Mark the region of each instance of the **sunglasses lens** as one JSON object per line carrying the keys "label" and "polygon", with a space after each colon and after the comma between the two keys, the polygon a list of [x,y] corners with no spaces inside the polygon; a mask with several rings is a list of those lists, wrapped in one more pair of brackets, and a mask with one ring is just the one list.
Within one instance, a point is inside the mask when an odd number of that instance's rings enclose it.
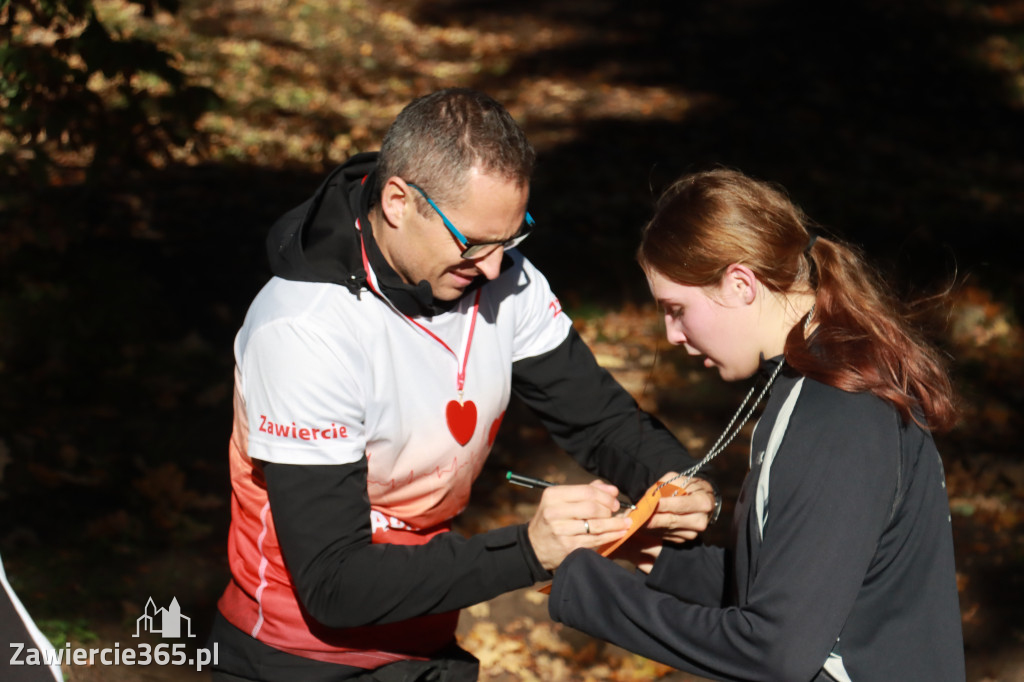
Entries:
{"label": "sunglasses lens", "polygon": [[462,258],[467,260],[474,259],[481,257],[496,249],[501,245],[495,244],[474,244],[468,246],[461,254]]}
{"label": "sunglasses lens", "polygon": [[527,212],[525,222],[520,231],[517,235],[503,242],[495,243],[470,244],[462,251],[461,256],[464,259],[476,259],[490,254],[500,246],[502,248],[506,250],[514,248],[524,241],[531,233],[531,229],[535,224],[533,218]]}

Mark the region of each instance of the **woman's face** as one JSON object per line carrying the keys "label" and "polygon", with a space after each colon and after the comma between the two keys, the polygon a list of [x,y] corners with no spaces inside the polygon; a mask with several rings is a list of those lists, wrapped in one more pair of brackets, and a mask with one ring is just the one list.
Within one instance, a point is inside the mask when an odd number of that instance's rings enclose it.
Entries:
{"label": "woman's face", "polygon": [[748,378],[756,372],[760,363],[760,355],[754,306],[750,304],[750,297],[743,282],[727,274],[718,285],[703,287],[678,284],[653,270],[646,273],[653,297],[663,310],[668,341],[674,345],[682,345],[690,355],[704,355],[704,367],[717,368],[723,380],[732,381]]}

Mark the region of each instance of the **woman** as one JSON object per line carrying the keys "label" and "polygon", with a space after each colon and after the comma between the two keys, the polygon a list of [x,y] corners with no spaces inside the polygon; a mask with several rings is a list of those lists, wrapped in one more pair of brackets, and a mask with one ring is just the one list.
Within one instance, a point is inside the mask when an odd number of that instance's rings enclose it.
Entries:
{"label": "woman", "polygon": [[888,291],[851,247],[810,233],[805,216],[778,189],[733,171],[719,170],[684,177],[666,192],[643,236],[638,256],[656,300],[664,310],[668,340],[699,356],[728,382],[760,374],[764,411],[752,436],[750,470],[736,505],[730,548],[664,544],[649,573],[631,572],[589,550],[576,550],[556,573],[548,609],[554,619],[674,667],[713,679],[736,680],[889,682],[965,680],[965,671],[948,502],[941,462],[930,432],[952,427],[956,417],[950,382],[937,353],[908,326]]}

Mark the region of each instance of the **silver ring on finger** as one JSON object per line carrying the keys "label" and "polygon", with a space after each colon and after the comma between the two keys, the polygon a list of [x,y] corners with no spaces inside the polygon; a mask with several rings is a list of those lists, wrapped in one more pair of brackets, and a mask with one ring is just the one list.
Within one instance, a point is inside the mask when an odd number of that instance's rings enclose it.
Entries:
{"label": "silver ring on finger", "polygon": [[587,534],[591,533],[589,521],[585,519],[583,521],[585,529],[585,533]]}

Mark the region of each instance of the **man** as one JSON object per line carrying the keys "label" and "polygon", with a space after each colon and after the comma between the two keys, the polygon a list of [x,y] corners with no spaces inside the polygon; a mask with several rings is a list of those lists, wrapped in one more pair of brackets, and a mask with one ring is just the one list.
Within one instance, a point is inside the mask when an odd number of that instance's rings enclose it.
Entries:
{"label": "man", "polygon": [[[548,488],[531,523],[464,538],[449,531],[450,522],[468,503],[471,484],[482,468],[512,392],[538,413],[558,443],[591,471],[637,497],[663,474],[692,464],[681,445],[599,367],[572,327],[542,275],[514,249],[533,225],[527,204],[534,152],[508,112],[482,93],[454,88],[421,98],[402,110],[384,139],[380,154],[360,154],[333,172],[311,199],[283,216],[272,229],[267,245],[274,277],[257,296],[236,339],[235,425],[231,442],[232,516],[228,553],[233,579],[222,597],[212,639],[219,644],[220,663],[214,679],[289,680],[476,680],[477,662],[453,643],[459,608],[547,579],[563,558],[577,547],[596,547],[622,536],[630,523],[618,512],[617,487],[604,483]],[[705,526],[714,502],[711,493],[668,500],[653,521],[671,539],[691,538]]]}

